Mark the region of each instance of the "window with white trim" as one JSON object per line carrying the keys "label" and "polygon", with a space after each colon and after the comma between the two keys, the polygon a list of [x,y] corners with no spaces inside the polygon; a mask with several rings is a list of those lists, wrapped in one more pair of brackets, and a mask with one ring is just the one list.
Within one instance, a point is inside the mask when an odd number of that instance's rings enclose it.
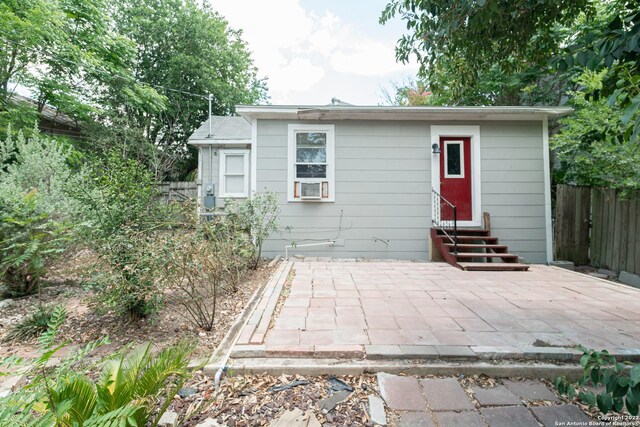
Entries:
{"label": "window with white trim", "polygon": [[224,198],[241,198],[248,197],[249,193],[249,150],[220,150],[220,164],[219,187],[219,197]]}
{"label": "window with white trim", "polygon": [[298,125],[290,124],[288,130],[288,201],[334,201],[334,172],[335,168],[334,147],[334,125]]}

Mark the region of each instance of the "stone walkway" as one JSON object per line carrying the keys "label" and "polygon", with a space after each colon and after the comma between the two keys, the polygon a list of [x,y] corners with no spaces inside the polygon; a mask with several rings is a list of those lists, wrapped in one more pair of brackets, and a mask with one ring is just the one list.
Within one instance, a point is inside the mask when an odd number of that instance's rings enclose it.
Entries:
{"label": "stone walkway", "polygon": [[637,359],[640,355],[640,290],[553,267],[533,265],[529,272],[465,272],[443,263],[382,262],[297,262],[282,264],[244,328],[231,357],[336,357],[378,359],[395,358],[446,359],[516,359],[574,361],[582,354],[574,348],[578,344],[597,349],[605,348],[628,359]]}
{"label": "stone walkway", "polygon": [[483,388],[471,385],[469,394],[456,378],[436,378],[420,379],[409,376],[401,376],[379,373],[378,378],[380,393],[388,408],[395,412],[395,416],[389,416],[389,425],[397,425],[403,427],[424,426],[455,427],[487,427],[517,426],[522,427],[557,426],[570,421],[576,423],[586,422],[572,425],[587,425],[592,420],[578,406],[563,403],[543,382],[528,380],[520,381],[506,380],[492,388]]}

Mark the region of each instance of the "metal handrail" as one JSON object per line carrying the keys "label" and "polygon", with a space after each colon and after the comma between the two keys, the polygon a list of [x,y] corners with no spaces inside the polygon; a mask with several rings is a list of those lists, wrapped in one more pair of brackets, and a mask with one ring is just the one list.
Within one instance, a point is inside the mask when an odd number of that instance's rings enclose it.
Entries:
{"label": "metal handrail", "polygon": [[[454,245],[454,254],[458,254],[457,245],[458,247],[457,224],[457,207],[438,193],[435,189],[432,189],[432,198],[433,206],[437,206],[433,213],[432,224],[433,222],[434,227],[442,231]],[[453,220],[442,220],[442,213],[443,207],[452,209],[453,216]]]}

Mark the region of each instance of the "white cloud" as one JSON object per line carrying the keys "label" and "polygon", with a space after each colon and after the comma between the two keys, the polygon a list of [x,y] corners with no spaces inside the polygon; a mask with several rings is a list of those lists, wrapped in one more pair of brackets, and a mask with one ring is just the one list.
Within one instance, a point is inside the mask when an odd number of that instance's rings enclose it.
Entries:
{"label": "white cloud", "polygon": [[344,87],[354,87],[361,84],[361,76],[378,77],[378,84],[370,89],[371,96],[367,103],[376,103],[379,86],[388,81],[391,74],[405,71],[414,75],[417,68],[395,63],[394,46],[395,41],[363,34],[355,25],[328,11],[320,16],[302,7],[298,0],[279,0],[275,2],[263,1],[211,0],[212,7],[227,18],[233,28],[243,29],[243,37],[248,43],[261,76],[267,76],[272,103],[279,104],[309,103],[310,99],[318,99],[320,88],[327,88],[321,83],[330,81],[335,82],[337,76],[345,80],[346,85],[341,85],[343,93],[327,95],[326,103],[334,95],[346,100],[350,99],[349,93],[344,93]]}

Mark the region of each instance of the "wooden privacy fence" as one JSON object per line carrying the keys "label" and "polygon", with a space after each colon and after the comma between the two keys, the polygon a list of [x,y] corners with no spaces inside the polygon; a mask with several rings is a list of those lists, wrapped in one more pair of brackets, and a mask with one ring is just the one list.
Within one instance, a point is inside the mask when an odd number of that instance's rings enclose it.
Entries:
{"label": "wooden privacy fence", "polygon": [[603,267],[616,271],[627,271],[640,275],[640,195],[636,194],[629,197],[623,197],[614,190],[608,189],[557,185],[555,240],[556,259],[572,261],[577,264],[591,264],[598,267]]}
{"label": "wooden privacy fence", "polygon": [[615,271],[625,271],[640,274],[640,221],[640,198],[637,194],[633,197],[623,198],[613,190],[603,189],[593,189],[592,198],[591,263],[596,266],[606,267]]}
{"label": "wooden privacy fence", "polygon": [[584,265],[589,263],[589,237],[591,202],[591,188],[562,185],[557,185],[556,200],[555,245],[555,259],[571,261],[578,265]]}
{"label": "wooden privacy fence", "polygon": [[161,199],[166,202],[181,202],[197,199],[197,183],[190,181],[185,182],[164,182],[157,185]]}

